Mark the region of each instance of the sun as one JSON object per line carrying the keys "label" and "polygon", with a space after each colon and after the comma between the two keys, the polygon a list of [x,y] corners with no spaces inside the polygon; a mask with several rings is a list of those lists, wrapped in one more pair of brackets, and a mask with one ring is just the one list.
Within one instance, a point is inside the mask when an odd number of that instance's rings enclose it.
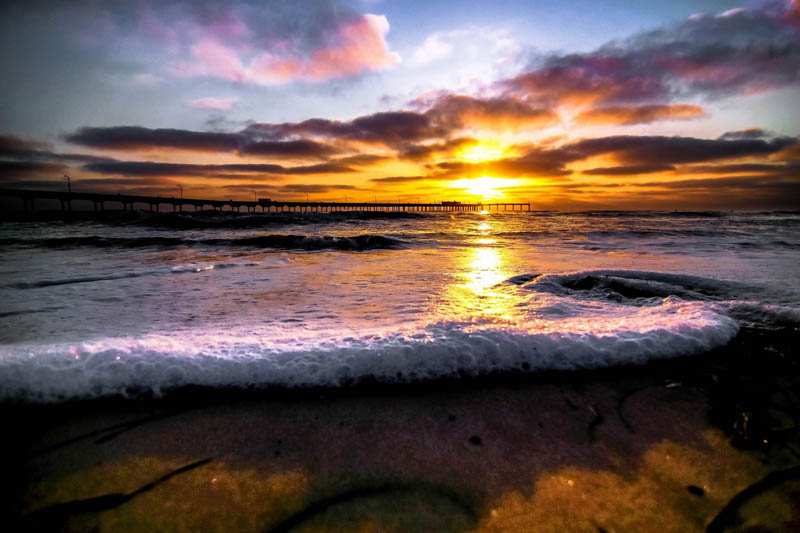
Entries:
{"label": "sun", "polygon": [[484,200],[488,200],[504,196],[504,188],[516,186],[518,180],[485,176],[476,178],[462,179],[454,181],[451,186],[455,188],[464,190],[467,193],[479,197]]}
{"label": "sun", "polygon": [[505,154],[506,149],[500,142],[492,140],[481,140],[466,147],[460,151],[457,155],[459,159],[471,163],[477,163],[499,159]]}

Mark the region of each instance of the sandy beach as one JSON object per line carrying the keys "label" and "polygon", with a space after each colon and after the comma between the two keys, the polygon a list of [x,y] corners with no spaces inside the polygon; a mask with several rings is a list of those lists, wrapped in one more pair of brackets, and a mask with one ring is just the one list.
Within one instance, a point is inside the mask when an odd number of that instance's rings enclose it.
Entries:
{"label": "sandy beach", "polygon": [[31,529],[97,530],[314,531],[658,531],[789,530],[797,526],[800,489],[796,427],[798,370],[790,357],[798,338],[797,331],[744,331],[731,345],[712,354],[639,367],[561,374],[517,375],[406,387],[365,386],[337,391],[178,392],[160,400],[142,401],[107,400],[42,407],[5,406],[5,416],[27,421],[28,439],[21,438],[7,470],[17,474],[13,489],[19,527]]}

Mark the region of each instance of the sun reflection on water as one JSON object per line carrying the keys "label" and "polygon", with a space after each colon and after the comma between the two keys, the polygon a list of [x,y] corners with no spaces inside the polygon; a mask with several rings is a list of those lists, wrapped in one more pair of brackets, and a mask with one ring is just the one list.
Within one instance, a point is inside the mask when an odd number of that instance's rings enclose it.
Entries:
{"label": "sun reflection on water", "polygon": [[444,312],[446,319],[476,323],[484,322],[495,323],[500,322],[505,323],[516,322],[520,313],[518,305],[522,297],[512,287],[502,284],[513,275],[510,266],[512,252],[492,235],[493,229],[492,221],[481,221],[473,228],[480,235],[471,240],[471,246],[458,256],[453,281],[445,289],[439,312]]}

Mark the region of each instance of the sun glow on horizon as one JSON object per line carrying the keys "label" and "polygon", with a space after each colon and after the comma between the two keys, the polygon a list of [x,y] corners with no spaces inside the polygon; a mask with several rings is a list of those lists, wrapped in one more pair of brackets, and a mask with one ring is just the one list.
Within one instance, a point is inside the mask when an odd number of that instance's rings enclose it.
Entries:
{"label": "sun glow on horizon", "polygon": [[505,155],[506,150],[505,146],[496,140],[481,140],[464,148],[457,154],[458,158],[466,162],[473,163],[479,163],[499,159]]}
{"label": "sun glow on horizon", "polygon": [[451,187],[464,190],[466,193],[477,196],[484,200],[488,200],[505,196],[504,188],[516,186],[520,180],[505,178],[499,178],[488,176],[482,176],[477,178],[469,178],[456,180],[451,185]]}

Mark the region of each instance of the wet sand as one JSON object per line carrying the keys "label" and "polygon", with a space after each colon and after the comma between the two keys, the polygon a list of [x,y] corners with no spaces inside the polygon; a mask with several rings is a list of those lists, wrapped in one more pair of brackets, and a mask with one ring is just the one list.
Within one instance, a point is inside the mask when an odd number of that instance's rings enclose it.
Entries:
{"label": "wet sand", "polygon": [[152,531],[156,530],[251,531],[686,531],[760,527],[770,531],[800,528],[800,375],[795,360],[800,333],[788,331],[743,331],[732,345],[706,356],[668,361],[642,367],[448,381],[411,387],[368,384],[341,390],[295,391],[179,391],[159,400],[102,400],[50,406],[3,406],[4,428],[15,428],[7,439],[5,496],[15,527],[34,530]]}

